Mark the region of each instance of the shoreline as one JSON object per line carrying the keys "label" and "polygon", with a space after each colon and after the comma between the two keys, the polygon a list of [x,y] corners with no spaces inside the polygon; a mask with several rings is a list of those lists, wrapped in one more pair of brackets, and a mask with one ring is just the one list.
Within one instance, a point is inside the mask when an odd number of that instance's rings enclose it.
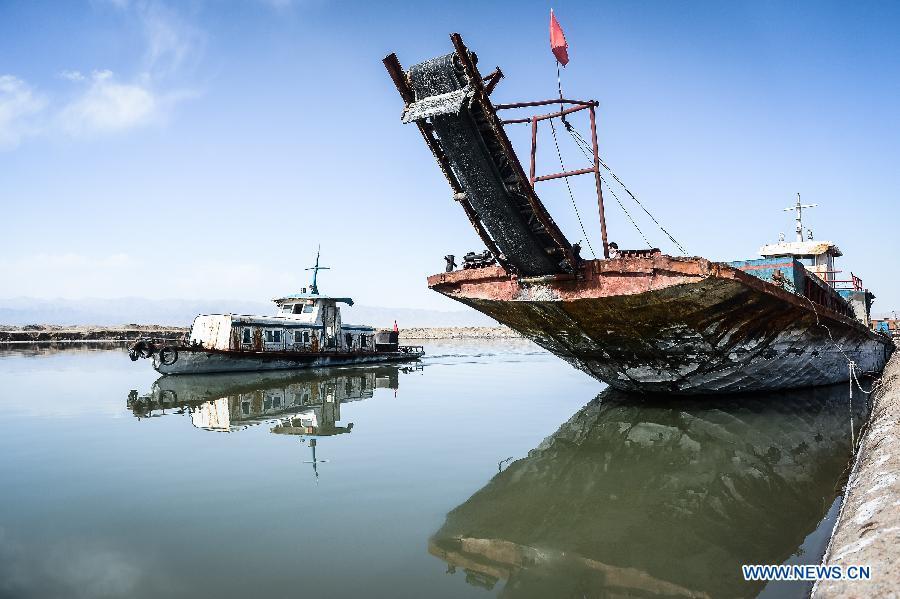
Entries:
{"label": "shoreline", "polygon": [[127,324],[115,326],[92,326],[36,325],[12,326],[0,325],[0,345],[44,343],[124,343],[147,337],[176,341],[182,338],[187,332],[189,328],[163,325],[147,325]]}
{"label": "shoreline", "polygon": [[[894,596],[900,593],[900,560],[897,547],[900,542],[900,440],[900,352],[895,352],[883,372],[880,384],[874,392],[872,411],[859,444],[849,479],[846,485],[840,513],[822,563],[829,566],[838,565],[844,568],[854,565],[871,566],[871,579],[867,581],[837,581],[821,580],[813,589],[812,598]],[[854,401],[865,401],[860,394],[854,394]]]}
{"label": "shoreline", "polygon": [[[146,325],[129,324],[116,326],[102,326],[84,325],[74,326],[52,325],[36,325],[14,326],[0,325],[0,346],[41,343],[85,343],[108,344],[126,343],[149,337],[171,341],[179,341],[189,332],[189,328],[164,325]],[[478,339],[491,339],[522,338],[519,334],[504,326],[493,327],[411,327],[400,331],[400,340]]]}

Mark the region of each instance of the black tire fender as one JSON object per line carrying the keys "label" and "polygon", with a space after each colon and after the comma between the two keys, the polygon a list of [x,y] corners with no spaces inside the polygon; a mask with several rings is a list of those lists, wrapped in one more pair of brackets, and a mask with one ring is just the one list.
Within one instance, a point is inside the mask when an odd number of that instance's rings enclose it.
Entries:
{"label": "black tire fender", "polygon": [[176,347],[170,346],[166,346],[161,348],[159,352],[159,360],[161,365],[168,366],[173,364],[177,361],[178,357],[178,352]]}

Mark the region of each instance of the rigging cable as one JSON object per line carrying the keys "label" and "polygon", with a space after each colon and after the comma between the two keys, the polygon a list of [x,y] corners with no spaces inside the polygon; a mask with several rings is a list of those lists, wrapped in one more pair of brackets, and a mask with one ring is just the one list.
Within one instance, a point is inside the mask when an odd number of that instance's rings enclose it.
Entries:
{"label": "rigging cable", "polygon": [[[564,178],[575,213],[586,242],[594,258],[596,259],[596,255],[591,244],[576,204],[569,180],[568,176],[564,177]],[[558,142],[555,128],[552,117],[550,120],[549,118],[552,133],[562,171],[562,172],[566,172]]]}
{"label": "rigging cable", "polygon": [[[632,224],[644,240],[648,247],[653,247],[643,232],[617,195],[610,186],[604,177],[600,174],[600,178],[603,183],[606,183],[608,191],[612,194],[615,199]],[[576,142],[576,146],[580,149],[585,156],[589,161],[591,158],[589,152],[579,144],[577,139],[573,138]],[[563,119],[564,124],[568,127],[570,127],[569,123]]]}
{"label": "rigging cable", "polygon": [[632,217],[619,198],[609,185],[605,178],[600,176],[602,182],[606,183],[608,191],[611,193],[630,221],[637,230],[641,236],[644,240],[648,247],[653,247],[652,245],[639,227],[633,217]]}
{"label": "rigging cable", "polygon": [[[601,166],[608,171],[610,175],[626,192],[635,202],[653,221],[657,226],[673,243],[681,252],[682,254],[686,255],[687,251],[661,224],[655,217],[636,197],[627,187],[624,183],[611,169],[599,155],[598,160]],[[565,120],[566,127],[578,146],[589,160],[591,157],[587,152],[588,143],[580,133]]]}
{"label": "rigging cable", "polygon": [[[596,254],[593,248],[579,213],[570,184],[568,177],[564,177],[570,198],[578,221],[586,242],[591,252],[592,256],[596,259]],[[566,172],[558,142],[555,128],[552,117],[550,123],[552,134],[556,148],[562,172]],[[560,112],[563,112],[563,96],[561,86],[560,63],[557,59],[556,64],[558,89],[560,102]],[[564,116],[560,117],[564,125],[569,126]]]}
{"label": "rigging cable", "polygon": [[[625,185],[621,180],[598,155],[597,160],[609,173],[638,205],[653,221],[657,226],[675,245],[683,255],[687,255],[687,251],[659,222]],[[578,146],[590,161],[591,157],[586,150],[588,143],[568,121],[563,114],[559,116],[560,120]],[[565,177],[567,188],[581,228],[592,254],[596,257],[580,217],[569,182],[568,177]],[[653,247],[624,206],[607,181],[607,188],[613,195],[618,203],[649,247]],[[560,112],[563,112],[563,97],[561,85],[560,63],[558,59],[556,63],[558,90],[560,102]],[[551,129],[562,169],[565,173],[563,161],[556,134],[555,128],[552,117],[550,121]],[[589,153],[593,155],[593,147]],[[601,175],[601,180],[606,182]]]}

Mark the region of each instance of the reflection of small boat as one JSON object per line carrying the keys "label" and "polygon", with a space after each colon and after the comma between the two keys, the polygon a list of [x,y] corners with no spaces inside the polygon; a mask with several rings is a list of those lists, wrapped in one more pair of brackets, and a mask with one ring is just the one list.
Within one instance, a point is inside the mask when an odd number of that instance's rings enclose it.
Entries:
{"label": "reflection of small boat", "polygon": [[850,432],[844,386],[755,396],[690,400],[673,410],[667,397],[639,402],[616,391],[603,392],[524,458],[515,462],[447,516],[445,523],[429,542],[429,551],[455,568],[465,569],[468,582],[489,587],[506,578],[502,597],[537,596],[577,597],[602,595],[743,596],[758,594],[763,583],[745,583],[740,576],[740,564],[780,564],[793,555],[826,514],[837,494],[836,486],[849,459]]}
{"label": "reflection of small boat", "polygon": [[282,371],[259,373],[198,375],[189,377],[162,377],[153,383],[150,393],[140,396],[134,391],[129,395],[128,408],[139,418],[161,415],[170,410],[179,410],[189,415],[194,426],[208,430],[233,431],[264,422],[275,422],[273,433],[326,436],[350,432],[353,425],[339,426],[341,403],[371,398],[376,388],[397,389],[400,367],[383,365],[369,368],[348,368],[337,370]]}
{"label": "reflection of small boat", "polygon": [[132,359],[151,358],[155,369],[162,374],[186,374],[280,370],[358,364],[417,360],[424,353],[421,346],[400,346],[397,329],[381,331],[369,326],[342,323],[339,302],[353,306],[353,299],[332,297],[320,294],[317,285],[317,272],[321,269],[317,255],[312,282],[308,289],[274,300],[278,310],[276,316],[260,316],[229,314],[206,314],[197,316],[193,322],[187,342],[179,344],[143,339],[132,345],[129,352]]}

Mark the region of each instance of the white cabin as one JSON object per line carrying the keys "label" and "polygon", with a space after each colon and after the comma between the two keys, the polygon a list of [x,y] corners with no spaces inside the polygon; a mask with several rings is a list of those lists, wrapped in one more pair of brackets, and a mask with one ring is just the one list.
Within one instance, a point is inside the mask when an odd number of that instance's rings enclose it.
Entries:
{"label": "white cabin", "polygon": [[277,307],[277,315],[271,316],[224,314],[199,315],[194,319],[190,334],[190,345],[225,351],[300,352],[320,353],[325,352],[347,352],[364,353],[375,352],[375,327],[343,324],[338,303],[354,304],[352,298],[335,298],[308,291],[304,288],[302,292],[273,300]]}
{"label": "white cabin", "polygon": [[776,243],[764,245],[760,250],[760,255],[767,258],[784,257],[792,257],[797,259],[805,266],[806,270],[816,275],[825,282],[834,285],[836,272],[834,259],[843,255],[838,246],[829,241],[821,241],[807,240],[790,242],[782,241]]}

